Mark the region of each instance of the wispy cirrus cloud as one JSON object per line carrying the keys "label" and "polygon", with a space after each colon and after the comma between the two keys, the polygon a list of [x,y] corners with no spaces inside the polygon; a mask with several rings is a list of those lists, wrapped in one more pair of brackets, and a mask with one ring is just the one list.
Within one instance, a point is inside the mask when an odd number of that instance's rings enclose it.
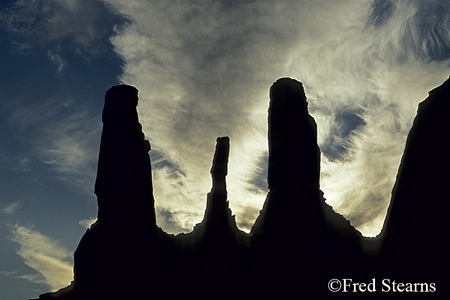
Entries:
{"label": "wispy cirrus cloud", "polygon": [[23,275],[14,275],[18,278],[22,278],[30,281],[34,283],[39,283],[48,285],[53,290],[57,290],[70,284],[73,279],[72,262],[72,253],[60,245],[54,240],[40,233],[32,228],[18,225],[12,226],[12,234],[8,237],[11,241],[16,242],[19,246],[17,253],[25,261],[23,262],[37,272]]}
{"label": "wispy cirrus cloud", "polygon": [[78,0],[63,1],[59,0],[47,0],[29,1],[17,0],[0,11],[0,25],[12,34],[12,39],[18,50],[28,53],[37,46],[44,47],[47,51],[48,58],[54,63],[59,74],[68,63],[67,52],[79,54],[87,59],[103,53],[105,44],[118,20],[108,13],[100,1]]}
{"label": "wispy cirrus cloud", "polygon": [[[11,131],[20,136],[19,141],[29,149],[21,162],[31,165],[38,161],[57,172],[56,177],[92,195],[101,127],[100,108],[95,112],[91,107],[97,107],[97,99],[91,100],[94,85],[86,86],[86,80],[79,80],[78,76],[89,77],[84,74],[77,74],[80,70],[69,64],[74,61],[86,63],[86,68],[90,73],[89,64],[94,58],[106,53],[106,61],[110,58],[108,37],[112,34],[114,26],[120,25],[121,19],[109,13],[107,9],[100,1],[78,0],[65,1],[55,0],[45,0],[31,1],[16,0],[0,8],[0,26],[10,35],[11,41],[17,45],[12,51],[31,55],[39,60],[47,58],[54,65],[57,75],[46,73],[47,69],[38,74],[40,80],[36,80],[29,90],[24,89],[12,94],[5,106]],[[36,73],[30,66],[22,65],[25,72]],[[6,153],[5,159],[12,160],[11,155]],[[72,74],[65,74],[66,69],[71,69]],[[94,82],[108,82],[95,78]],[[27,85],[17,81],[18,87]],[[20,68],[12,71],[20,72]]]}
{"label": "wispy cirrus cloud", "polygon": [[89,119],[81,115],[73,115],[73,119],[64,121],[63,123],[56,122],[55,127],[48,127],[41,137],[45,140],[42,147],[37,146],[37,153],[42,162],[47,165],[56,172],[58,179],[75,187],[79,190],[89,194],[93,194],[93,185],[95,181],[100,133],[101,126],[94,121],[88,126]]}
{"label": "wispy cirrus cloud", "polygon": [[59,99],[59,95],[47,98],[38,99],[32,104],[15,103],[10,109],[9,122],[25,141],[30,149],[29,160],[38,160],[54,171],[57,178],[88,194],[92,194],[96,171],[100,136],[101,132],[101,121],[85,108],[76,105],[76,101],[67,98]]}
{"label": "wispy cirrus cloud", "polygon": [[9,204],[1,209],[2,212],[8,215],[14,215],[18,210],[22,204],[21,202],[13,202]]}

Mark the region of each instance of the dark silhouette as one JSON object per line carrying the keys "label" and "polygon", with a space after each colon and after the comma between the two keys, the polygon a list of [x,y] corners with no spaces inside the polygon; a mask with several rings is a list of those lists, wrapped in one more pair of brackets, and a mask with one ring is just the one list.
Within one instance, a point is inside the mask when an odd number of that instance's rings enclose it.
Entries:
{"label": "dark silhouette", "polygon": [[383,265],[383,275],[387,274],[405,282],[435,282],[439,291],[443,292],[446,288],[448,275],[441,275],[450,267],[448,250],[444,241],[448,224],[448,212],[450,208],[450,197],[446,189],[449,185],[450,159],[448,152],[450,144],[450,79],[442,85],[429,92],[429,97],[419,104],[418,112],[407,139],[406,146],[392,194],[392,198],[381,236],[383,243],[380,260]]}
{"label": "dark silhouette", "polygon": [[[327,205],[319,186],[320,152],[317,142],[317,125],[308,112],[308,106],[302,83],[289,78],[281,78],[270,88],[268,196],[250,234],[240,231],[228,206],[226,184],[227,167],[230,144],[229,137],[218,137],[211,170],[212,188],[208,195],[204,220],[189,234],[169,235],[156,226],[149,155],[150,145],[145,139],[136,113],[137,91],[134,87],[123,85],[111,88],[106,94],[97,178],[95,188],[99,209],[97,222],[88,229],[75,252],[74,280],[70,286],[58,292],[41,295],[40,299],[149,299],[163,297],[167,299],[188,298],[214,299],[235,298],[256,299],[318,297],[335,297],[361,296],[349,286],[350,292],[334,293],[327,288],[331,279],[351,278],[355,282],[369,282],[386,278],[398,281],[422,283],[432,282],[438,285],[435,290],[424,291],[428,296],[446,293],[436,266],[449,267],[444,244],[438,243],[443,240],[445,224],[444,214],[448,211],[449,199],[443,190],[449,177],[450,162],[445,152],[450,132],[449,110],[450,82],[430,92],[429,98],[420,104],[419,111],[409,135],[404,156],[399,171],[388,216],[381,236],[375,239],[365,238],[344,218]],[[381,282],[377,282],[376,290],[363,295],[397,296],[382,291]]]}
{"label": "dark silhouette", "polygon": [[[258,283],[263,282],[266,288],[260,291],[262,296],[269,294],[289,296],[301,290],[308,290],[314,293],[327,292],[326,285],[331,276],[341,274],[341,265],[353,275],[355,266],[351,261],[360,256],[358,240],[362,236],[341,216],[336,214],[325,202],[319,189],[320,151],[317,142],[317,127],[315,121],[308,113],[306,97],[301,83],[288,78],[283,78],[276,81],[270,90],[269,125],[269,159],[268,182],[270,190],[262,210],[251,231],[251,251],[252,267]],[[335,223],[339,226],[330,225]]]}
{"label": "dark silhouette", "polygon": [[113,299],[117,297],[139,296],[141,292],[129,288],[133,286],[142,287],[147,285],[148,279],[145,275],[148,271],[155,268],[155,244],[156,226],[152,188],[150,162],[148,152],[150,148],[149,142],[145,140],[138,120],[136,108],[138,100],[138,92],[134,87],[123,85],[111,88],[106,94],[103,115],[103,130],[101,140],[97,178],[95,185],[95,191],[98,201],[98,220],[85,234],[74,254],[74,276],[75,281],[73,292],[75,299]]}
{"label": "dark silhouette", "polygon": [[[138,91],[134,87],[122,85],[111,88],[106,94],[105,103],[102,117],[103,125],[98,166],[98,172],[94,190],[98,200],[98,218],[102,224],[109,226],[119,226],[118,220],[153,229],[155,225],[154,201],[152,191],[151,167],[149,158],[150,144],[144,137],[138,118],[136,108],[138,101]],[[125,199],[129,199],[128,204]]]}

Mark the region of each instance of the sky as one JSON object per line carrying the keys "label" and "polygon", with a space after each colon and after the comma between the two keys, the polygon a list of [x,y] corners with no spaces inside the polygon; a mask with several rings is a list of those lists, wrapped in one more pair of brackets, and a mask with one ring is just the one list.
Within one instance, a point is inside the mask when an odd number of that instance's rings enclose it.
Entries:
{"label": "sky", "polygon": [[328,203],[366,236],[376,236],[381,230],[406,139],[420,102],[426,98],[429,91],[443,83],[450,75],[450,7],[446,0],[314,0],[247,1],[203,0],[150,1],[146,0],[18,0],[0,2],[0,179],[0,298],[13,300],[30,298],[68,285],[72,278],[73,253],[86,229],[96,218],[97,204],[93,192],[102,124],[101,115],[105,92],[112,86],[123,83],[135,86],[139,91],[138,111],[143,130],[151,144],[154,192],[158,225],[168,233],[188,232],[203,219],[207,194],[211,188],[210,170],[217,136],[229,136],[231,146],[227,181],[229,203],[240,229],[249,232],[267,195],[267,116],[269,87],[280,77],[291,77],[303,82],[311,114],[318,124],[318,141],[321,152],[321,188]]}

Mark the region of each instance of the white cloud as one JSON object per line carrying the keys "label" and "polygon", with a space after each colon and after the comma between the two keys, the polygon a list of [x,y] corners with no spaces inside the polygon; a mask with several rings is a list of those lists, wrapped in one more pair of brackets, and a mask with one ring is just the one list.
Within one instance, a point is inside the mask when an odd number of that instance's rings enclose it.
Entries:
{"label": "white cloud", "polygon": [[25,264],[37,271],[39,273],[27,274],[19,277],[35,283],[40,283],[47,284],[53,290],[57,290],[70,284],[73,279],[72,263],[71,258],[73,253],[61,246],[54,240],[30,228],[18,225],[15,225],[12,229],[12,234],[9,239],[19,244],[19,248],[16,253],[23,258]]}
{"label": "white cloud", "polygon": [[92,218],[84,219],[78,222],[78,224],[86,228],[86,229],[90,228],[92,224],[94,224],[97,220],[97,218],[95,217]]}
{"label": "white cloud", "polygon": [[318,123],[320,146],[335,145],[336,159],[322,155],[322,187],[329,202],[365,234],[375,235],[380,229],[408,131],[415,113],[417,103],[427,96],[427,91],[445,81],[449,68],[446,58],[433,56],[433,49],[446,47],[444,36],[446,19],[440,20],[430,35],[418,15],[420,2],[392,1],[393,5],[379,1],[261,1],[235,2],[217,1],[175,2],[103,0],[110,8],[128,18],[129,22],[111,39],[116,51],[125,62],[121,80],[140,89],[139,114],[145,130],[154,147],[182,172],[172,177],[167,169],[155,170],[154,180],[156,204],[161,211],[178,212],[176,221],[183,228],[189,228],[201,219],[210,184],[209,171],[216,137],[227,134],[231,139],[231,146],[228,185],[230,205],[242,227],[248,227],[264,201],[265,190],[262,183],[257,188],[252,183],[266,173],[261,168],[261,159],[267,151],[267,112],[269,87],[278,77],[291,76],[304,82],[312,113]]}
{"label": "white cloud", "polygon": [[96,170],[97,151],[95,151],[95,145],[99,145],[97,141],[99,138],[98,131],[88,131],[78,128],[78,131],[69,133],[66,127],[62,127],[57,133],[56,130],[49,130],[46,133],[47,142],[45,147],[39,147],[38,152],[43,162],[57,172],[57,178],[71,185],[88,194],[92,194],[95,180]]}
{"label": "white cloud", "polygon": [[23,203],[19,202],[13,202],[3,208],[2,211],[2,212],[6,214],[11,215],[15,214],[21,205]]}
{"label": "white cloud", "polygon": [[[427,92],[444,81],[448,75],[449,69],[448,57],[444,60],[430,56],[424,58],[422,50],[414,48],[421,38],[426,40],[427,36],[414,36],[414,44],[404,38],[415,33],[420,29],[426,33],[426,28],[417,28],[423,24],[412,18],[417,10],[414,6],[397,8],[383,26],[376,27],[364,22],[367,18],[362,15],[361,21],[338,35],[327,38],[327,45],[316,43],[305,52],[301,47],[291,70],[299,69],[297,77],[304,79],[312,113],[318,122],[319,132],[319,142],[324,154],[330,145],[335,145],[341,156],[336,160],[323,154],[322,163],[321,184],[329,203],[351,221],[353,225],[367,235],[376,235],[381,228],[408,132],[413,120],[418,103],[427,97]],[[339,125],[338,118],[342,110],[350,114],[357,114],[363,124],[354,127],[355,119],[348,118]]]}
{"label": "white cloud", "polygon": [[[215,140],[218,136],[227,135],[231,137],[231,149],[230,170],[228,178],[231,207],[235,210],[251,205],[261,206],[264,199],[263,193],[247,195],[247,190],[251,188],[249,175],[255,173],[257,163],[267,149],[266,132],[266,114],[254,110],[267,111],[267,91],[274,78],[258,60],[263,53],[265,34],[263,30],[255,36],[251,33],[265,25],[260,23],[251,5],[243,4],[241,8],[234,8],[217,1],[203,1],[194,5],[188,2],[171,3],[171,5],[140,2],[107,1],[108,3],[129,16],[133,21],[119,32],[112,40],[116,50],[124,58],[126,65],[122,78],[123,82],[135,85],[140,91],[139,113],[146,133],[150,138],[154,148],[164,153],[172,163],[178,166],[184,174],[175,179],[183,184],[176,191],[184,191],[173,196],[174,189],[166,187],[157,171],[154,177],[154,183],[157,206],[172,211],[179,211],[186,206],[188,217],[180,222],[189,223],[191,227],[202,218],[206,200],[211,184],[209,171],[214,151]],[[274,47],[282,51],[283,44]],[[255,81],[255,75],[261,77]]]}
{"label": "white cloud", "polygon": [[[318,140],[323,152],[321,184],[329,203],[366,234],[377,234],[383,220],[407,134],[419,102],[427,96],[427,92],[445,80],[449,72],[450,45],[448,41],[450,8],[444,0],[416,1],[383,0],[251,1],[221,1],[215,0],[187,1],[102,0],[109,10],[129,20],[118,28],[110,41],[124,62],[122,82],[134,85],[140,90],[139,115],[145,131],[158,155],[158,163],[154,163],[154,184],[159,224],[171,232],[184,232],[202,219],[207,193],[211,187],[210,170],[216,136],[228,135],[231,139],[228,185],[230,206],[236,214],[239,226],[249,229],[265,198],[265,158],[267,154],[267,115],[269,86],[279,77],[290,76],[304,82],[311,112],[318,124]],[[66,63],[59,47],[64,40],[70,40],[76,52],[83,53],[91,51],[96,41],[108,31],[100,30],[106,18],[98,18],[104,11],[98,1],[76,0],[45,0],[29,2],[18,0],[11,9],[2,13],[0,18],[4,26],[19,36],[36,36],[51,45],[48,56],[62,72]],[[44,143],[50,146],[37,151],[43,161],[58,170],[62,179],[85,187],[91,194],[98,149],[99,132],[91,129],[102,126],[79,111],[65,120],[57,119],[43,129]],[[40,128],[36,119],[45,120],[58,114],[61,106],[51,104],[22,108],[13,118],[20,121],[19,128]]]}

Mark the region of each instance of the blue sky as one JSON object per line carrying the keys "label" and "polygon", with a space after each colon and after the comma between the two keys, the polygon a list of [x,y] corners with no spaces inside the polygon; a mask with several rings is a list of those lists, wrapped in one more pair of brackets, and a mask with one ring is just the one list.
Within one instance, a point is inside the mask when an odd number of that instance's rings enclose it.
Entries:
{"label": "blue sky", "polygon": [[101,128],[101,114],[104,94],[109,87],[121,83],[131,84],[139,89],[140,100],[138,110],[143,129],[152,145],[151,153],[158,225],[170,233],[189,232],[202,218],[211,181],[209,172],[217,136],[227,135],[232,139],[228,181],[229,201],[239,227],[249,231],[262,206],[266,193],[268,89],[279,77],[290,76],[304,83],[310,111],[318,124],[318,139],[322,154],[321,187],[329,204],[349,219],[356,228],[367,235],[376,235],[381,229],[406,138],[419,102],[427,97],[427,92],[448,79],[450,67],[450,9],[444,0],[420,1],[357,0],[277,1],[227,1],[61,0],[19,1],[1,1],[0,10],[0,60],[1,64],[0,155],[0,298],[25,299],[70,284],[72,255],[87,226],[96,217],[97,205],[93,192]]}

